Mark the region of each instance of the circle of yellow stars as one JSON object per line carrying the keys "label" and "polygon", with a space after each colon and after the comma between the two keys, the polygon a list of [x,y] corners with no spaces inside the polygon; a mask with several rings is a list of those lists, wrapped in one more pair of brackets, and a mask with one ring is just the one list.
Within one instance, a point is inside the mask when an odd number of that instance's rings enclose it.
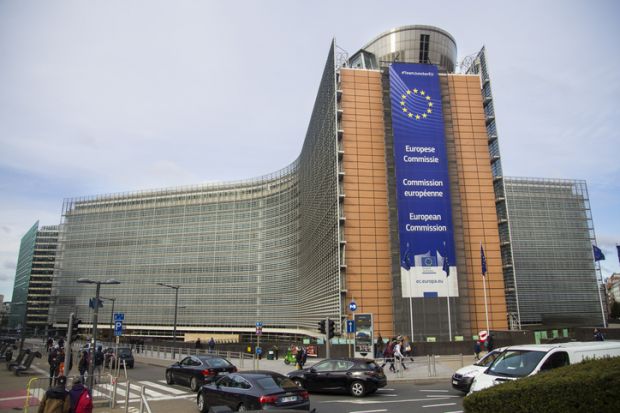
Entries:
{"label": "circle of yellow stars", "polygon": [[[401,99],[400,104],[402,106],[402,110],[406,115],[409,118],[417,120],[426,119],[432,113],[433,103],[430,96],[423,90],[415,88],[411,90],[406,90],[406,92],[401,95]],[[413,98],[417,96],[423,99],[423,101],[427,103],[426,110],[419,113],[412,111],[406,107],[406,102],[408,98]]]}

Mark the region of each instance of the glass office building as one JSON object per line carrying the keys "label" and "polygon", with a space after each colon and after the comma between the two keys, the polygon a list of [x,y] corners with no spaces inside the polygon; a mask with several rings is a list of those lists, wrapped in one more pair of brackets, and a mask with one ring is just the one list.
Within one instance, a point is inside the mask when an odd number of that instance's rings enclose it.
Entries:
{"label": "glass office building", "polygon": [[[513,261],[510,217],[500,160],[494,111],[484,49],[470,61],[463,73],[456,73],[456,42],[449,33],[431,26],[405,26],[384,32],[346,59],[335,59],[335,42],[331,45],[303,146],[296,162],[270,175],[236,182],[68,199],[63,204],[49,322],[64,325],[72,311],[83,320],[90,320],[89,301],[96,287],[77,283],[78,278],[121,281],[119,285],[103,285],[101,295],[115,299],[115,311],[124,313],[126,334],[140,336],[171,336],[176,304],[179,334],[250,334],[261,321],[265,335],[318,336],[317,323],[327,317],[336,321],[336,331],[343,332],[345,321],[352,317],[348,304],[355,301],[358,313],[372,314],[375,336],[410,335],[416,341],[466,339],[485,329],[502,330],[519,327],[519,309],[529,317],[537,311],[518,305],[529,291],[527,276],[520,285]],[[488,273],[481,277],[480,247],[485,249]],[[564,300],[566,295],[548,294],[548,300]],[[157,283],[178,286],[178,303],[174,291]],[[525,262],[536,260],[527,254],[518,257]],[[518,221],[528,221],[514,209]],[[581,256],[586,244],[578,242]]]}
{"label": "glass office building", "polygon": [[546,321],[567,325],[598,325],[602,323],[601,303],[593,258],[592,246],[595,242],[595,238],[586,182],[577,180],[545,179],[507,177],[505,181],[506,201],[510,215],[510,226],[514,256],[514,265],[517,276],[515,285],[521,324],[539,324]]}

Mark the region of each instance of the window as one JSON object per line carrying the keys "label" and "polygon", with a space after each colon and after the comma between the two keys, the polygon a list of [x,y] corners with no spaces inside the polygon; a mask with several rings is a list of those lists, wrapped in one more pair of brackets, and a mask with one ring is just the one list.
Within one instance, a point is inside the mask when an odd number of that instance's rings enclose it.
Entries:
{"label": "window", "polygon": [[566,366],[570,364],[568,354],[565,352],[558,352],[553,354],[545,361],[540,370],[542,371],[546,371],[560,367]]}
{"label": "window", "polygon": [[429,58],[429,53],[430,35],[426,34],[422,34],[420,40],[419,62],[422,63],[430,63]]}

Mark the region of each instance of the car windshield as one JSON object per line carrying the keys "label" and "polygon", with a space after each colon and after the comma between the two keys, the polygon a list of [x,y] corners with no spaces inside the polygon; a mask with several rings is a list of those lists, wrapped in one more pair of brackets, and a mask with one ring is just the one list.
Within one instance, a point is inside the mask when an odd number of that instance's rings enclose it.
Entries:
{"label": "car windshield", "polygon": [[499,355],[487,370],[486,373],[497,376],[516,377],[525,377],[531,373],[539,363],[546,353],[541,351],[507,350]]}
{"label": "car windshield", "polygon": [[486,355],[481,359],[477,362],[473,364],[483,367],[487,367],[491,365],[491,364],[497,357],[500,353],[499,351],[492,351]]}
{"label": "car windshield", "polygon": [[267,377],[262,377],[256,380],[257,384],[262,388],[267,391],[276,391],[281,389],[288,390],[295,390],[299,388],[292,380],[285,376],[265,376]]}
{"label": "car windshield", "polygon": [[214,358],[210,359],[202,360],[207,363],[208,366],[215,368],[225,368],[231,366],[231,363],[224,359],[217,358]]}

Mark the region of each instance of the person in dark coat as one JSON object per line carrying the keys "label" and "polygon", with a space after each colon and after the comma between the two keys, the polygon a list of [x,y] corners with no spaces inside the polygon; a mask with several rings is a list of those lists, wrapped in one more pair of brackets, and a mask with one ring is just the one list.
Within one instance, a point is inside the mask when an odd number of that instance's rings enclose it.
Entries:
{"label": "person in dark coat", "polygon": [[480,357],[481,347],[480,343],[477,339],[474,343],[474,350],[475,358],[476,360],[480,360]]}
{"label": "person in dark coat", "polygon": [[88,351],[83,351],[80,358],[78,365],[78,369],[80,376],[81,382],[83,382],[85,378],[85,374],[88,369],[89,359]]}
{"label": "person in dark coat", "polygon": [[71,400],[69,394],[65,388],[67,380],[65,376],[59,376],[56,381],[56,385],[48,389],[41,400],[38,410],[38,413],[69,413],[71,408]]}
{"label": "person in dark coat", "polygon": [[599,331],[599,330],[595,328],[593,333],[593,337],[595,341],[604,341],[605,339],[603,333]]}

